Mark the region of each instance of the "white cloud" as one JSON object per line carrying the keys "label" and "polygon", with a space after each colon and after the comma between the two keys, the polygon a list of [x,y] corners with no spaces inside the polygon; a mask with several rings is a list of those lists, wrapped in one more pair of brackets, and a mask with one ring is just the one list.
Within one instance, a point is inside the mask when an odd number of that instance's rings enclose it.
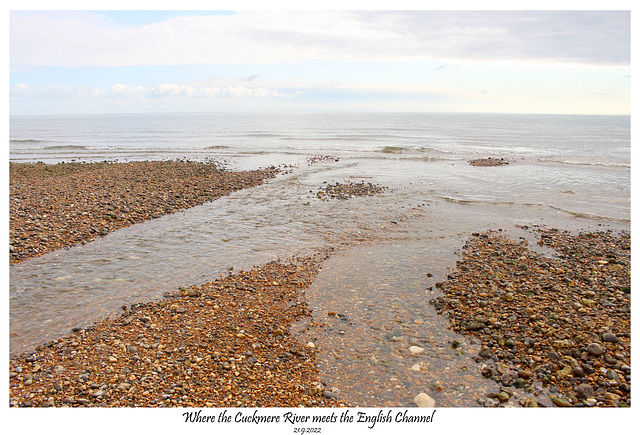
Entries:
{"label": "white cloud", "polygon": [[[122,84],[116,84],[110,89],[109,96],[136,97],[140,97],[144,96],[147,92],[142,86],[130,86]],[[102,93],[106,95],[106,91]]]}
{"label": "white cloud", "polygon": [[621,11],[517,12],[468,11],[454,12],[435,11],[399,12],[244,11],[233,15],[178,17],[146,26],[120,26],[95,13],[77,12],[12,12],[10,16],[11,65],[32,65],[69,67],[90,66],[127,66],[193,64],[265,64],[314,60],[357,61],[446,60],[457,59],[483,61],[503,60],[571,62],[576,63],[629,65],[630,13]]}
{"label": "white cloud", "polygon": [[67,98],[96,97],[117,97],[127,99],[180,97],[187,98],[289,98],[301,95],[301,91],[285,93],[273,89],[263,88],[251,88],[240,86],[217,87],[213,86],[192,86],[167,83],[151,88],[145,88],[141,86],[130,86],[122,84],[117,84],[108,89],[89,88],[84,86],[68,86],[64,85],[54,86],[29,86],[25,84],[17,84],[11,87],[11,97],[31,97],[54,98],[60,99]]}

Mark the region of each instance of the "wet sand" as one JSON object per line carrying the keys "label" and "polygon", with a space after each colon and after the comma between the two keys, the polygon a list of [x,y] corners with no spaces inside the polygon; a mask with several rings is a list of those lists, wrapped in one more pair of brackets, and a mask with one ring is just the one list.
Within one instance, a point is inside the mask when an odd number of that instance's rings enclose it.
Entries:
{"label": "wet sand", "polygon": [[[110,318],[10,359],[10,406],[204,407],[269,406],[345,406],[338,392],[318,381],[317,356],[324,350],[289,333],[293,324],[311,315],[304,294],[329,254],[320,252],[315,256],[271,263],[225,276],[211,283],[167,293],[162,301],[125,306],[120,317]],[[442,293],[431,301],[435,308],[450,319],[452,330],[476,337],[483,345],[474,368],[500,386],[499,393],[477,398],[480,406],[622,406],[630,404],[630,256],[628,235],[586,234],[576,236],[540,228],[541,242],[560,251],[560,258],[542,258],[522,242],[510,241],[490,233],[472,236],[456,272],[437,286]],[[169,192],[180,184],[218,194],[233,186],[248,186],[275,175],[275,170],[247,173],[235,178],[227,172],[215,182],[221,171],[198,164],[147,162],[124,169],[131,187],[123,188],[114,164],[56,166],[29,165],[12,166],[11,212],[12,248],[18,261],[29,253],[40,254],[57,246],[42,238],[30,238],[29,249],[18,250],[13,234],[25,234],[44,221],[13,215],[32,197],[47,205],[64,204],[82,217],[66,221],[69,234],[100,235],[85,231],[112,222],[85,205],[82,199],[114,191],[130,211],[144,194],[154,189],[138,178],[153,165],[157,187],[170,174],[182,173],[182,178],[170,177]],[[551,394],[538,400],[516,400],[515,390]],[[145,220],[167,208],[166,202],[153,212],[134,214]],[[14,201],[14,181],[20,189],[19,203]],[[79,193],[70,201],[63,186]],[[57,230],[50,223],[46,234],[53,236]],[[156,195],[153,205],[163,204]]]}

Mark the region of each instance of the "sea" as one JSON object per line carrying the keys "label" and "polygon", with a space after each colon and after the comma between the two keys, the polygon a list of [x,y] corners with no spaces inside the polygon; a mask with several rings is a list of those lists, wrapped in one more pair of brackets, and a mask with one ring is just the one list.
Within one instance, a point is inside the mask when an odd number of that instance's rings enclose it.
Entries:
{"label": "sea", "polygon": [[[477,344],[448,330],[446,320],[435,314],[429,300],[438,294],[434,285],[453,271],[465,241],[475,232],[498,230],[537,249],[535,229],[540,226],[575,231],[631,230],[631,127],[630,116],[431,113],[214,113],[10,116],[10,162],[69,162],[171,160],[215,161],[229,170],[248,170],[271,166],[283,168],[280,175],[255,188],[239,191],[210,203],[123,229],[91,243],[51,253],[10,267],[10,352],[23,352],[108,316],[117,316],[122,305],[154,300],[179,287],[199,284],[266,262],[335,249],[306,295],[315,319],[332,323],[321,331],[310,330],[308,323],[297,326],[298,335],[324,349],[319,360],[321,375],[340,395],[358,406],[415,406],[412,399],[428,386],[441,385],[433,395],[438,406],[482,406],[478,398],[494,387],[480,376],[471,357]],[[322,201],[315,194],[328,183],[365,182],[389,188],[378,196]],[[503,166],[479,167],[468,164],[471,160],[489,157],[509,162]],[[406,349],[413,344],[426,350],[416,357],[408,355]],[[350,322],[327,320],[326,312],[337,312]],[[463,356],[449,345],[453,339],[465,344]]]}

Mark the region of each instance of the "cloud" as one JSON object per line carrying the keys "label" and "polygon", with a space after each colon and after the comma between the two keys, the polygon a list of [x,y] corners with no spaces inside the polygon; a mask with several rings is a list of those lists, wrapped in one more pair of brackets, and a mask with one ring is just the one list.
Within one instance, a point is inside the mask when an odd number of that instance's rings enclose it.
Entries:
{"label": "cloud", "polygon": [[71,67],[90,66],[122,66],[200,64],[269,64],[283,62],[322,61],[365,61],[386,62],[416,60],[513,61],[546,61],[600,65],[628,65],[630,58],[630,15],[628,11],[419,11],[415,12],[359,11],[242,11],[232,15],[181,16],[146,25],[120,25],[98,13],[80,12],[14,12],[10,13],[10,50],[12,67],[24,65]]}
{"label": "cloud", "polygon": [[36,97],[61,99],[66,98],[97,97],[115,97],[128,99],[181,97],[182,98],[291,98],[302,94],[301,91],[286,92],[265,88],[251,88],[240,86],[217,87],[213,86],[192,86],[168,83],[149,88],[138,86],[130,86],[122,84],[117,84],[108,89],[90,88],[82,86],[29,86],[25,84],[17,84],[11,87],[11,97]]}
{"label": "cloud", "polygon": [[259,78],[259,76],[255,74],[253,74],[244,79],[246,81],[251,81],[255,80]]}

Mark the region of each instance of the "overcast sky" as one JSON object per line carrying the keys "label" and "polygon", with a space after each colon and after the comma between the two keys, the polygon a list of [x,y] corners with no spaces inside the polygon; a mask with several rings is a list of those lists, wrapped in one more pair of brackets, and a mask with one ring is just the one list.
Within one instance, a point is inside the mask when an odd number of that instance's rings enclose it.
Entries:
{"label": "overcast sky", "polygon": [[107,113],[136,112],[296,111],[332,110],[630,114],[630,11],[395,11],[235,11],[220,12],[118,11],[31,11],[10,11],[10,114]]}

